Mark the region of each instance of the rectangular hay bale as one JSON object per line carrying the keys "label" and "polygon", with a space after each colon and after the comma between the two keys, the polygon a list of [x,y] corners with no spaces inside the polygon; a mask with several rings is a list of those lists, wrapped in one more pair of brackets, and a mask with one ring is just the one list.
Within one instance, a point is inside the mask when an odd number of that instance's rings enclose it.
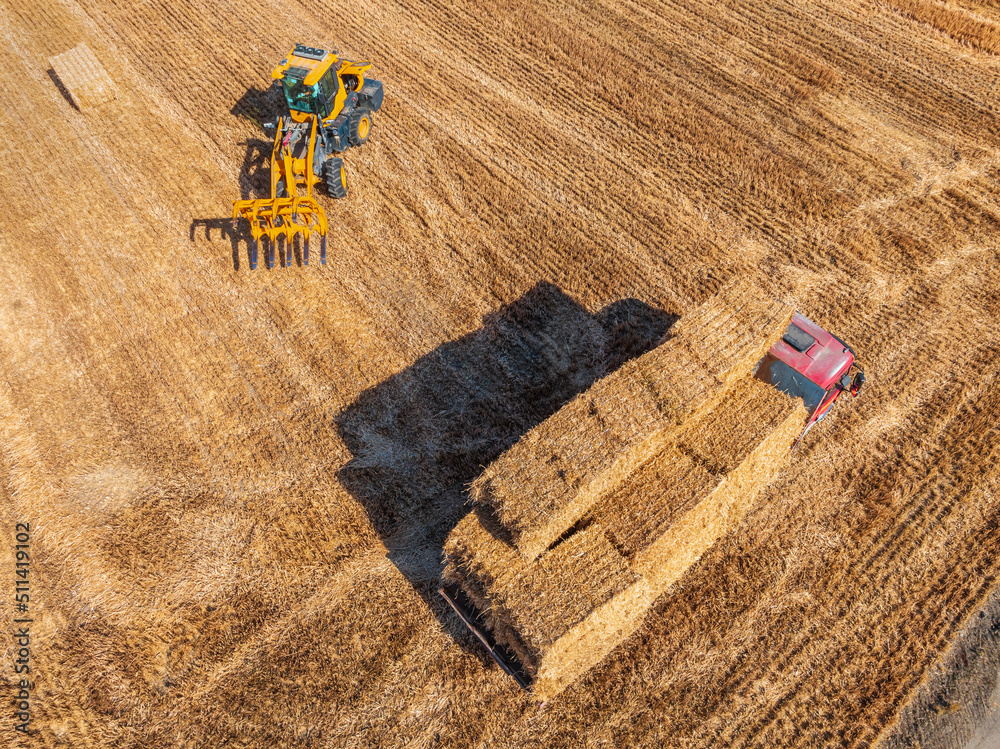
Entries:
{"label": "rectangular hay bale", "polygon": [[624,556],[632,558],[660,536],[672,522],[712,491],[721,480],[707,471],[703,465],[671,445],[643,465],[614,491],[605,496],[593,511],[594,517],[604,528],[609,538]]}
{"label": "rectangular hay bale", "polygon": [[635,470],[660,451],[684,422],[713,407],[733,378],[747,377],[767,350],[781,337],[794,311],[790,306],[768,299],[748,283],[730,285],[695,311],[675,336],[601,380],[534,429],[489,466],[472,484],[471,495],[476,502],[491,505],[525,559],[533,559]]}
{"label": "rectangular hay bale", "polygon": [[794,313],[792,306],[766,296],[754,285],[746,280],[728,286],[677,322],[671,332],[674,337],[682,340],[698,354],[703,365],[726,385],[750,375],[754,366],[783,335]]}
{"label": "rectangular hay bale", "polygon": [[711,473],[726,474],[739,466],[754,448],[783,421],[794,408],[797,401],[764,382],[747,377],[731,386],[712,411],[701,415],[687,424],[678,439],[680,450],[701,462]]}
{"label": "rectangular hay bale", "polygon": [[[639,537],[649,520],[638,514],[634,528],[614,525],[616,506],[601,504],[591,523],[531,563],[482,525],[480,507],[460,522],[446,544],[447,576],[472,593],[499,643],[511,648],[534,679],[533,692],[542,700],[556,695],[635,632],[657,597],[679,579],[720,537],[737,526],[763,486],[768,485],[788,459],[790,445],[804,425],[807,414],[800,401],[778,394],[787,401],[781,408],[784,417],[725,479],[708,473],[697,460],[671,446],[647,464],[620,491],[620,500],[635,501],[626,492],[686,482],[684,505],[664,522],[662,517],[651,524],[661,531],[657,539],[639,543],[631,564],[613,548],[606,536]],[[736,442],[744,445],[746,436],[738,436]],[[619,517],[629,515],[618,505]]]}
{"label": "rectangular hay bale", "polygon": [[529,563],[485,528],[480,511],[473,511],[463,519],[449,537],[445,547],[446,565],[443,579],[460,586],[483,615],[498,642],[513,650],[532,674],[546,651],[573,626],[638,579],[598,526],[583,528]]}
{"label": "rectangular hay bale", "polygon": [[644,384],[635,378],[617,378],[613,374],[576,398],[530,432],[486,469],[471,485],[471,494],[475,502],[491,506],[511,536],[519,552],[527,559],[534,559],[571,526],[617,481],[663,447],[662,434],[667,423],[663,413]]}
{"label": "rectangular hay bale", "polygon": [[739,524],[761,490],[772,481],[789,459],[791,445],[804,427],[808,414],[800,401],[796,400],[792,409],[781,423],[706,497],[670,526],[662,536],[635,557],[633,568],[653,585],[657,590],[664,591],[678,579],[721,537]]}
{"label": "rectangular hay bale", "polygon": [[443,547],[445,563],[444,577],[446,581],[462,583],[466,579],[476,580],[472,592],[475,598],[487,598],[489,589],[495,586],[500,579],[523,566],[524,561],[511,546],[488,529],[489,518],[483,519],[488,509],[478,508],[464,516],[448,536]]}
{"label": "rectangular hay bale", "polygon": [[503,609],[504,617],[517,631],[532,655],[533,664],[537,664],[563,635],[598,608],[639,579],[629,568],[627,561],[613,548],[599,524],[592,524],[569,537],[531,563],[525,565],[509,576],[495,589],[495,606]]}
{"label": "rectangular hay bale", "polygon": [[109,76],[95,55],[85,43],[81,43],[75,47],[63,53],[50,58],[49,65],[80,110],[92,108],[116,98],[115,89]]}
{"label": "rectangular hay bale", "polygon": [[642,577],[627,588],[597,608],[587,617],[576,625],[553,645],[537,668],[532,690],[537,699],[547,700],[561,692],[580,676],[603,659],[637,630],[658,596],[658,592]]}
{"label": "rectangular hay bale", "polygon": [[779,470],[787,461],[791,444],[804,426],[807,414],[800,401],[792,401],[792,407],[773,431],[761,440],[740,465],[697,502],[652,543],[635,556],[633,567],[643,577],[594,610],[556,641],[535,666],[534,694],[541,699],[548,699],[558,694],[577,678],[598,663],[635,632],[658,597],[665,592],[720,538],[739,524],[762,488],[772,481]]}

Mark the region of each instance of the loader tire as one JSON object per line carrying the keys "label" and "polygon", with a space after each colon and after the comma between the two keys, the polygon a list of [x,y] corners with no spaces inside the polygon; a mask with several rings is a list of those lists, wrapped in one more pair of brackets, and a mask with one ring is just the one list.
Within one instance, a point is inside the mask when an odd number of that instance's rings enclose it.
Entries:
{"label": "loader tire", "polygon": [[325,162],[324,169],[324,176],[330,196],[336,198],[343,198],[347,196],[346,187],[346,173],[344,169],[343,160],[338,157],[331,157]]}
{"label": "loader tire", "polygon": [[359,146],[367,141],[373,123],[372,114],[368,109],[359,109],[352,113],[349,120],[348,131],[348,140],[351,146]]}

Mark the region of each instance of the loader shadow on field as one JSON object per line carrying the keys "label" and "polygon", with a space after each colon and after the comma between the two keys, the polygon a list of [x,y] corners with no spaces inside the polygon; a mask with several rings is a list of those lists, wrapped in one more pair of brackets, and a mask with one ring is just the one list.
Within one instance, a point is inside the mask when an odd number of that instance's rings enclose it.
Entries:
{"label": "loader shadow on field", "polygon": [[[246,148],[239,179],[241,200],[270,197],[270,159],[273,143],[258,139],[249,139],[242,144]],[[204,228],[207,241],[212,239],[211,230],[215,229],[221,232],[221,237],[231,242],[234,269],[239,271],[241,254],[240,247],[242,242],[244,256],[249,264],[251,236],[249,224],[242,219],[234,223],[231,218],[204,218],[191,220],[190,239],[194,243],[197,229]]]}
{"label": "loader shadow on field", "polygon": [[284,101],[280,92],[273,87],[262,89],[255,87],[251,87],[236,101],[230,111],[231,115],[250,121],[263,131],[263,123],[271,120],[284,113]]}
{"label": "loader shadow on field", "polygon": [[232,250],[232,257],[234,269],[238,271],[240,267],[240,252],[241,242],[244,251],[244,255],[249,263],[250,245],[252,238],[247,222],[243,221],[234,222],[233,218],[204,218],[200,219],[193,219],[190,226],[189,240],[195,243],[199,229],[204,231],[204,238],[210,242],[214,237],[213,231],[218,233],[221,238],[229,240]]}
{"label": "loader shadow on field", "polygon": [[523,435],[601,377],[655,346],[677,318],[632,298],[612,303],[593,315],[552,284],[540,283],[516,301],[485,317],[481,329],[444,344],[417,360],[412,366],[368,390],[337,416],[337,427],[353,457],[337,474],[341,484],[362,504],[387,547],[389,557],[452,633],[462,629],[437,593],[442,567],[442,549],[447,535],[470,508],[466,487],[483,469]]}
{"label": "loader shadow on field", "polygon": [[242,199],[263,198],[270,197],[270,160],[273,147],[273,142],[257,139],[250,139],[240,144],[245,146],[244,160],[241,168],[239,180]]}
{"label": "loader shadow on field", "polygon": [[[270,197],[271,185],[270,162],[273,146],[272,141],[259,138],[249,138],[239,145],[246,146],[239,178],[240,198],[244,200]],[[241,220],[234,223],[231,218],[197,218],[192,220],[190,228],[190,241],[195,242],[197,229],[205,228],[205,239],[212,240],[212,229],[221,232],[221,238],[230,240],[234,270],[240,270],[241,242],[244,256],[249,265],[252,238],[247,221]],[[230,111],[235,116],[248,120],[256,125],[262,134],[267,135],[262,123],[272,120],[282,112],[283,100],[273,88],[264,89],[250,88],[234,104]],[[292,249],[296,264],[303,265],[302,247],[297,242]],[[59,83],[53,72],[48,71],[72,105],[72,100]]]}
{"label": "loader shadow on field", "polygon": [[256,138],[249,138],[241,144],[246,148],[239,178],[241,199],[261,198],[270,197],[270,159],[273,149],[274,131],[265,130],[264,123],[275,121],[277,117],[287,114],[282,94],[272,87],[261,89],[252,86],[233,104],[230,114],[254,124],[262,137]]}

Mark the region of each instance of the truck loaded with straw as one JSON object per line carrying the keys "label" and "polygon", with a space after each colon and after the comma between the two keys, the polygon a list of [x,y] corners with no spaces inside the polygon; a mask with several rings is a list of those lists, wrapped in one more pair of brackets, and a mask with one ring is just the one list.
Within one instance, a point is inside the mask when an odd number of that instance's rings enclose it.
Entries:
{"label": "truck loaded with straw", "polygon": [[446,539],[443,595],[503,669],[541,700],[558,694],[635,632],[651,607],[719,538],[739,524],[757,495],[787,465],[791,449],[810,426],[826,415],[841,391],[856,394],[865,379],[849,347],[784,304],[768,298],[748,283],[732,284],[678,322],[659,346],[596,383],[534,429],[491,464],[471,485],[474,507]]}

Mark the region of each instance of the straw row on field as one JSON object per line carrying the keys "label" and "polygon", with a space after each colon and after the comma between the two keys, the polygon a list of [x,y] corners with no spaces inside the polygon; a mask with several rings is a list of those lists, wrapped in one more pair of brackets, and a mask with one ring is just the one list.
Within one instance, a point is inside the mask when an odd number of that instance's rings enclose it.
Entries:
{"label": "straw row on field", "polygon": [[952,37],[979,49],[996,54],[1000,54],[1000,27],[985,16],[963,8],[933,0],[889,0],[890,4],[906,15],[920,22],[929,24]]}

